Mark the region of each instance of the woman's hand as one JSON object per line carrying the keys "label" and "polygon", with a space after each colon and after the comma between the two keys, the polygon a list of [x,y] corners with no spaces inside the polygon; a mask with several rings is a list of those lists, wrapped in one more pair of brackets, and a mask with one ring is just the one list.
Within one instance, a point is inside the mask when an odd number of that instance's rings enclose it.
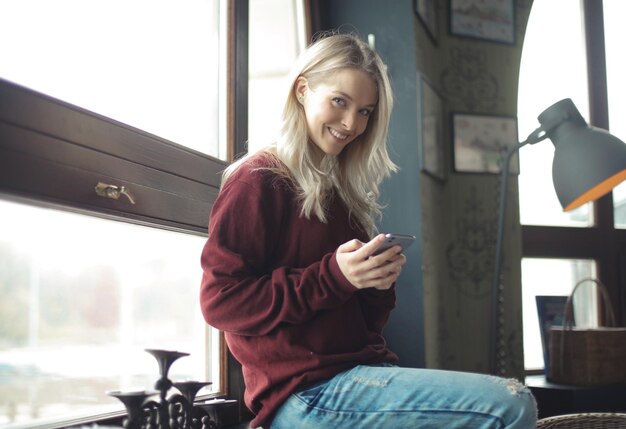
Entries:
{"label": "woman's hand", "polygon": [[394,246],[375,256],[372,255],[381,243],[385,242],[385,234],[380,234],[367,243],[364,243],[356,239],[347,242],[339,246],[336,253],[336,257],[339,267],[346,278],[358,289],[373,288],[384,290],[389,289],[397,279],[407,258],[401,253],[402,249],[400,246]]}

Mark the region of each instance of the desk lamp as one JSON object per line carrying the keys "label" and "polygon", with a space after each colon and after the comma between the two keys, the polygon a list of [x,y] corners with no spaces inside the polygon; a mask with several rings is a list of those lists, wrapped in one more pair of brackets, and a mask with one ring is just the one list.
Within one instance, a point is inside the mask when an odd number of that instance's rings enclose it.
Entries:
{"label": "desk lamp", "polygon": [[502,250],[508,176],[511,157],[524,146],[528,144],[535,144],[548,138],[553,142],[555,149],[553,164],[553,184],[560,203],[565,211],[570,211],[588,202],[596,200],[609,192],[626,178],[626,144],[605,130],[588,125],[575,106],[571,99],[567,98],[554,104],[537,117],[541,126],[531,133],[526,140],[510,148],[504,158],[501,175],[499,210],[494,275],[493,279],[490,328],[490,373],[504,376],[503,317],[503,304],[501,294],[503,287],[501,280]]}

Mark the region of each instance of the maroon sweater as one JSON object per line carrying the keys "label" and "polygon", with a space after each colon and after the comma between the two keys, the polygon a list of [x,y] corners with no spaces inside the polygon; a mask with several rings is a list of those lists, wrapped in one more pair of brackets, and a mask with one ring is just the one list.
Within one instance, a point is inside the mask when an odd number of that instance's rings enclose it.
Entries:
{"label": "maroon sweater", "polygon": [[276,411],[292,392],[316,381],[329,378],[342,371],[357,365],[397,361],[397,356],[389,351],[381,332],[395,303],[395,291],[357,290],[342,274],[336,261],[335,251],[338,246],[354,238],[367,241],[367,235],[350,221],[346,207],[338,197],[331,203],[327,224],[314,217],[307,219],[301,216],[296,196],[288,181],[269,171],[254,168],[269,165],[267,153],[250,159],[234,172],[224,185],[212,209],[209,225],[209,237],[202,253],[203,276],[200,297],[202,312],[207,323],[225,332],[226,341],[234,357],[241,363],[246,387],[245,403],[256,416],[251,425],[269,427]]}

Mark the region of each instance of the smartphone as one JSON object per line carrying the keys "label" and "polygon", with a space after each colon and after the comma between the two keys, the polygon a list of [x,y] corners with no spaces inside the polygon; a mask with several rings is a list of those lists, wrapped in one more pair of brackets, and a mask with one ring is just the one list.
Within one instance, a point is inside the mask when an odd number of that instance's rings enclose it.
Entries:
{"label": "smartphone", "polygon": [[401,246],[403,251],[407,249],[414,241],[416,237],[411,235],[397,234],[386,234],[386,238],[384,242],[380,245],[372,255],[372,256],[377,255],[391,247],[398,245]]}

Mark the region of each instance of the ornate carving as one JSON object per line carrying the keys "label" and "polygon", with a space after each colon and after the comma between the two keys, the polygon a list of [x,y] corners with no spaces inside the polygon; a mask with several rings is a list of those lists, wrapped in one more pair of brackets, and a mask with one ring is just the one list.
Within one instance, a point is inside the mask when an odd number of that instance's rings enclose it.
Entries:
{"label": "ornate carving", "polygon": [[446,248],[446,257],[450,275],[455,282],[455,286],[466,295],[477,298],[487,295],[490,291],[490,283],[493,267],[493,246],[495,234],[495,219],[484,216],[482,201],[477,198],[476,186],[470,188],[469,196],[465,203],[464,215],[457,220],[456,233],[457,239]]}
{"label": "ornate carving", "polygon": [[498,95],[498,83],[496,79],[486,68],[486,52],[466,46],[451,48],[451,62],[450,67],[443,71],[440,77],[442,89],[448,98],[467,111],[493,111]]}

